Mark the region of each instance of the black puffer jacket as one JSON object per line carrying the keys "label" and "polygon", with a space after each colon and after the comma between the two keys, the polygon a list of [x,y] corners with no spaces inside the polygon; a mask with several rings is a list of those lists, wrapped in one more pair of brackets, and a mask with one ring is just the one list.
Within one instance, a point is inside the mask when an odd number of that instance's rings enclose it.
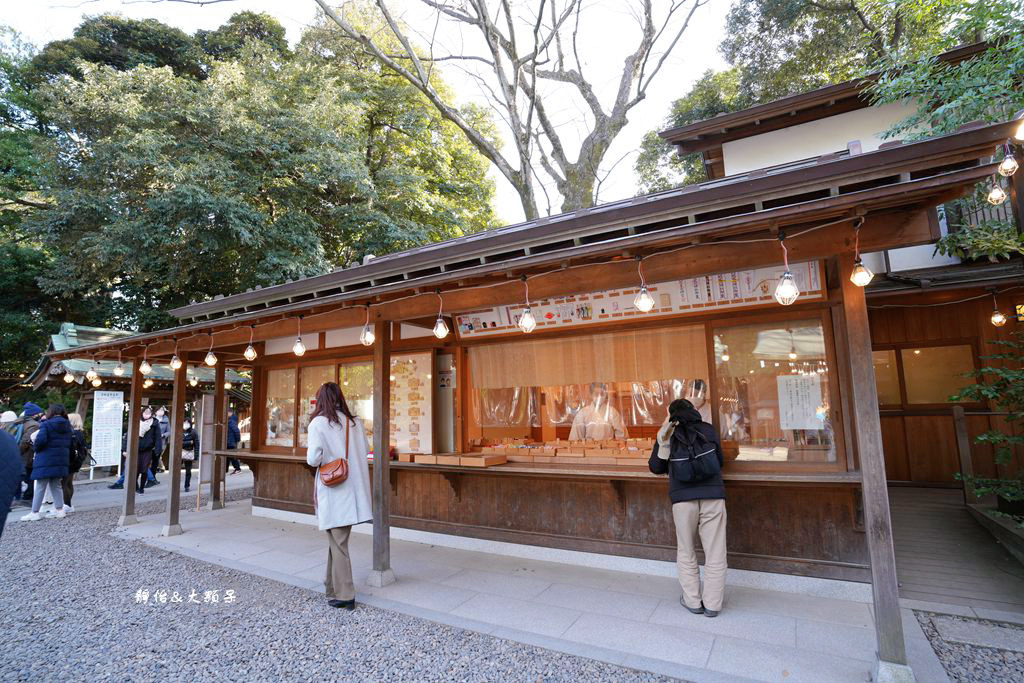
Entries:
{"label": "black puffer jacket", "polygon": [[[669,475],[670,487],[669,491],[671,503],[705,499],[726,499],[721,471],[712,478],[698,482],[682,482]],[[720,466],[724,466],[724,456],[719,437],[712,425],[702,422],[693,426],[707,441],[713,443]],[[649,460],[649,470],[655,474],[669,474],[669,461],[659,458],[659,446],[656,442]]]}

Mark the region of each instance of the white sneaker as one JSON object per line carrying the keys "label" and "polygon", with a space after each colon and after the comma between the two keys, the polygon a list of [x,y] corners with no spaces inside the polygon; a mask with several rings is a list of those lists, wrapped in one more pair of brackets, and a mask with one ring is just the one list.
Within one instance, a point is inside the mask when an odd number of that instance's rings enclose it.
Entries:
{"label": "white sneaker", "polygon": [[58,510],[52,510],[46,513],[45,518],[62,518],[66,517],[66,511],[62,508]]}
{"label": "white sneaker", "polygon": [[36,512],[31,512],[21,517],[21,521],[37,521],[42,519],[42,515]]}
{"label": "white sneaker", "polygon": [[47,503],[45,502],[41,505],[40,512],[42,513],[46,513],[51,511],[55,509],[55,508],[52,502]]}
{"label": "white sneaker", "polygon": [[63,508],[64,509],[66,513],[72,513],[75,511],[72,505],[68,504],[65,504]]}

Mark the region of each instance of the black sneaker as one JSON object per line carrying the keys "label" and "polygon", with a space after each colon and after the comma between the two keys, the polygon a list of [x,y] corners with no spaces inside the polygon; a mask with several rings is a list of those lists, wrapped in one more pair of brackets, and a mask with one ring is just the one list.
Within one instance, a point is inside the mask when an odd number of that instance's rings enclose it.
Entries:
{"label": "black sneaker", "polygon": [[123,483],[118,483],[116,482],[108,486],[109,489],[122,489],[124,488]]}
{"label": "black sneaker", "polygon": [[704,616],[714,618],[712,617],[717,617],[719,613],[719,611],[712,610],[705,608],[703,610]]}
{"label": "black sneaker", "polygon": [[332,607],[346,609],[351,611],[355,609],[355,599],[349,600],[329,599],[328,604]]}
{"label": "black sneaker", "polygon": [[679,600],[681,606],[682,606],[690,612],[697,615],[705,614],[705,609],[702,604],[697,608],[691,608],[685,604],[682,595]]}
{"label": "black sneaker", "polygon": [[189,492],[190,490],[191,489],[187,486],[184,487],[184,492]]}
{"label": "black sneaker", "polygon": [[139,494],[143,494],[145,493],[145,489],[142,487],[137,487],[136,489],[136,493]]}

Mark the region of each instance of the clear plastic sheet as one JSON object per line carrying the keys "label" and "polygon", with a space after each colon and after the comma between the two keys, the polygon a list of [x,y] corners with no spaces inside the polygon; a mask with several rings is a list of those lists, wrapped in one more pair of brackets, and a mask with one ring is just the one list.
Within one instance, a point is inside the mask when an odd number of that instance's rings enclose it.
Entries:
{"label": "clear plastic sheet", "polygon": [[539,407],[536,398],[536,391],[527,387],[514,387],[516,388],[482,389],[474,391],[472,404],[476,421],[481,427],[540,427]]}

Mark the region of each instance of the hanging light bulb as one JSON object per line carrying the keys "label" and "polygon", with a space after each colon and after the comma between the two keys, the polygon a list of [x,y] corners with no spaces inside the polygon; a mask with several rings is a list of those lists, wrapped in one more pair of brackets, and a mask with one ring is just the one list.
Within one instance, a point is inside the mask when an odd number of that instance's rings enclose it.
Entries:
{"label": "hanging light bulb", "polygon": [[153,384],[153,380],[149,378],[146,378],[143,383],[143,388],[148,388],[152,386]]}
{"label": "hanging light bulb", "polygon": [[210,346],[208,352],[205,357],[204,361],[206,365],[212,367],[216,365],[218,361],[217,355],[213,352],[213,338],[212,333],[209,333],[210,339]]}
{"label": "hanging light bulb", "polygon": [[299,315],[297,321],[297,336],[292,348],[294,355],[299,356],[303,356],[306,351],[306,347],[302,341],[301,336],[301,325],[302,315]]}
{"label": "hanging light bulb", "polygon": [[370,306],[369,303],[365,306],[366,312],[366,319],[364,323],[364,326],[360,334],[359,339],[361,344],[368,347],[373,345],[375,340],[375,334],[370,325]]}
{"label": "hanging light bulb", "polygon": [[449,329],[443,317],[443,299],[439,291],[436,292],[440,303],[438,316],[433,329],[434,336],[438,339],[445,339],[449,333]]}
{"label": "hanging light bulb", "polygon": [[177,370],[181,368],[183,364],[181,360],[177,355],[173,355],[171,360],[169,364],[172,370]]}
{"label": "hanging light bulb", "polygon": [[101,387],[102,381],[98,376],[91,380],[91,385],[95,388]]}
{"label": "hanging light bulb", "polygon": [[125,372],[125,368],[121,360],[120,353],[119,351],[119,356],[117,365],[114,367],[113,371],[114,375],[119,377],[123,376]]}
{"label": "hanging light bulb", "polygon": [[537,322],[531,311],[529,293],[529,286],[527,277],[524,275],[522,279],[525,289],[525,295],[526,303],[523,312],[518,320],[517,325],[522,332],[528,334],[532,332],[537,327]]}
{"label": "hanging light bulb", "polygon": [[730,361],[730,356],[728,352],[726,351],[721,354],[721,361],[726,362]]}
{"label": "hanging light bulb", "polygon": [[143,375],[149,375],[152,371],[152,366],[145,357],[139,367],[139,372]]}
{"label": "hanging light bulb", "polygon": [[1019,164],[1015,158],[1011,147],[1007,144],[1006,149],[1006,153],[997,168],[998,173],[1003,176],[1006,177],[1012,176],[1019,169]]}
{"label": "hanging light bulb", "polygon": [[785,235],[781,230],[779,233],[779,242],[783,253],[785,270],[780,278],[774,293],[774,298],[782,305],[787,306],[793,304],[799,296],[800,291],[792,274],[789,268],[788,259],[788,250],[785,244]]}
{"label": "hanging light bulb", "polygon": [[198,379],[195,375],[191,376],[189,380],[189,384],[193,387],[197,386],[198,384]]}
{"label": "hanging light bulb", "polygon": [[224,381],[224,389],[226,390],[230,390],[234,387],[233,386],[232,382],[228,381]]}
{"label": "hanging light bulb", "polygon": [[254,361],[257,357],[257,353],[253,345],[253,341],[254,327],[250,324],[250,339],[248,344],[246,348],[243,353],[245,359],[250,362]]}
{"label": "hanging light bulb", "polygon": [[999,205],[1006,201],[1007,197],[1007,194],[999,184],[998,180],[994,176],[993,181],[994,183],[987,194],[986,198],[989,203],[993,205]]}
{"label": "hanging light bulb", "polygon": [[641,289],[634,299],[632,304],[641,312],[646,313],[651,311],[655,307],[655,302],[648,290],[642,268],[642,256],[637,256],[636,258],[641,285]]}
{"label": "hanging light bulb", "polygon": [[990,320],[991,324],[996,327],[1001,327],[1005,325],[1007,321],[1007,317],[999,309],[995,290],[991,290],[994,308]]}
{"label": "hanging light bulb", "polygon": [[798,355],[795,349],[796,348],[791,347],[791,349],[787,357],[791,360],[796,360],[798,357]]}
{"label": "hanging light bulb", "polygon": [[94,380],[99,376],[94,366],[90,366],[90,367],[86,373],[86,379],[90,381]]}
{"label": "hanging light bulb", "polygon": [[851,282],[859,287],[866,287],[872,280],[875,274],[863,264],[859,250],[859,230],[863,223],[864,218],[859,218],[857,222],[854,226],[855,238],[855,256],[854,265],[850,277]]}
{"label": "hanging light bulb", "polygon": [[69,370],[67,371],[66,371],[63,378],[66,383],[73,383],[75,378],[73,372],[72,374]]}

